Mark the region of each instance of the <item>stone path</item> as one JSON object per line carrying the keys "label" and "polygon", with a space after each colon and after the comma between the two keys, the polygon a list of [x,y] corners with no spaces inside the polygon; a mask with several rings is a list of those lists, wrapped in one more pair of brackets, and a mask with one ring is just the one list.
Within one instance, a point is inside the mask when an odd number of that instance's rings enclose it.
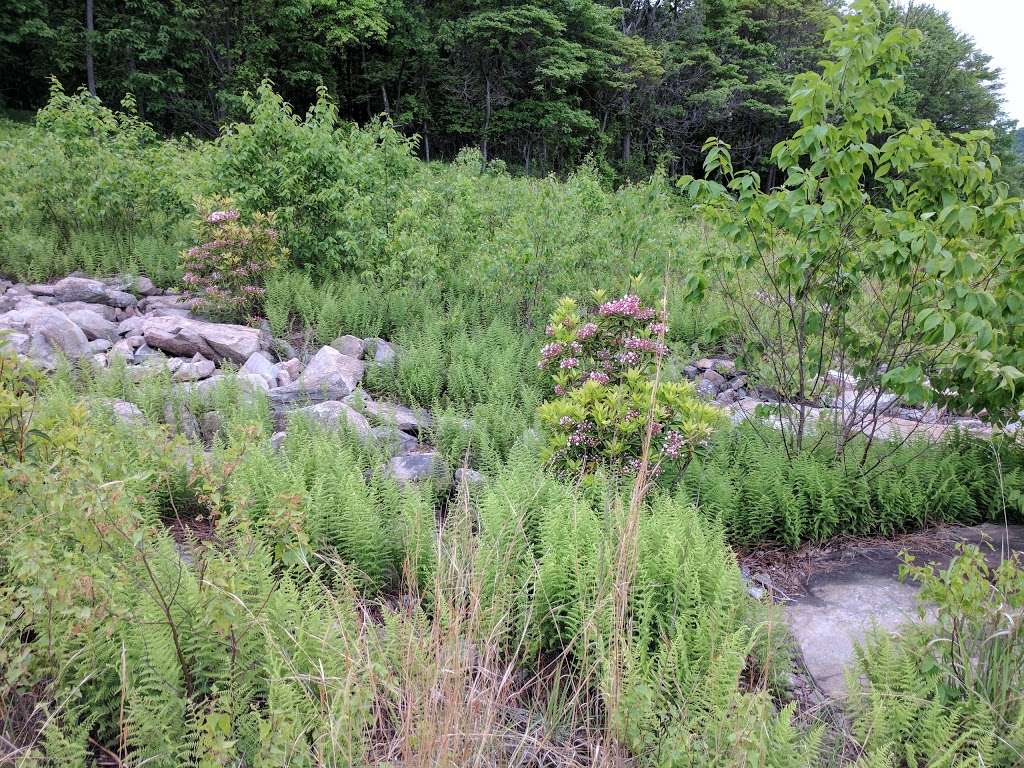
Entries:
{"label": "stone path", "polygon": [[[850,547],[824,556],[801,586],[801,592],[783,610],[808,672],[823,693],[831,698],[841,698],[845,692],[844,670],[852,663],[854,643],[862,639],[872,624],[893,632],[907,621],[916,619],[916,585],[898,581],[900,547],[892,545],[873,545],[861,547]],[[996,565],[1004,552],[1013,551],[1024,553],[1024,525],[986,525],[948,528],[936,531],[928,546],[920,545],[907,547],[920,564],[934,562],[944,569],[955,552],[955,543],[963,541],[979,545],[991,564]]]}

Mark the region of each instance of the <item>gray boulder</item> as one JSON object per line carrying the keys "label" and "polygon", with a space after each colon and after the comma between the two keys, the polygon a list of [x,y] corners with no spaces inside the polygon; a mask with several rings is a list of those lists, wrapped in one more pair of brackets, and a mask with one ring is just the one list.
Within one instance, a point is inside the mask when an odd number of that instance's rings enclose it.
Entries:
{"label": "gray boulder", "polygon": [[88,345],[91,352],[95,354],[106,352],[112,348],[112,344],[109,340],[100,338],[90,341]]}
{"label": "gray boulder", "polygon": [[101,315],[95,312],[84,310],[75,310],[66,313],[68,318],[83,330],[88,340],[105,339],[112,342],[118,338],[118,326]]}
{"label": "gray boulder", "polygon": [[450,485],[451,479],[447,466],[440,454],[435,451],[405,454],[391,458],[385,470],[385,475],[393,479],[401,485],[425,481],[433,481],[439,490],[444,490]]}
{"label": "gray boulder", "polygon": [[16,350],[34,360],[42,367],[51,370],[56,367],[59,356],[63,355],[70,359],[77,359],[91,354],[85,333],[63,313],[50,307],[34,307],[13,310],[0,316],[0,330],[9,330],[20,336]]}
{"label": "gray boulder", "polygon": [[172,380],[176,382],[184,382],[195,381],[208,378],[214,373],[215,367],[213,362],[197,354],[191,360],[180,363],[175,369],[172,376]]}
{"label": "gray boulder", "polygon": [[402,431],[419,434],[431,425],[432,421],[429,414],[424,411],[418,413],[407,407],[399,404],[371,400],[361,392],[346,397],[344,401],[366,415],[373,423],[383,425],[393,425]]}
{"label": "gray boulder", "polygon": [[148,277],[140,275],[133,280],[129,289],[135,294],[146,297],[159,294],[160,290],[155,285]]}
{"label": "gray boulder", "polygon": [[270,439],[270,443],[272,450],[276,452],[280,450],[285,441],[287,434],[285,431],[278,431],[273,434]]}
{"label": "gray boulder", "polygon": [[55,308],[68,314],[77,311],[87,311],[101,315],[107,321],[114,322],[117,314],[117,309],[105,304],[90,303],[78,301],[55,304]]}
{"label": "gray boulder", "polygon": [[417,438],[392,426],[383,425],[372,428],[371,433],[376,443],[380,446],[391,456],[410,453],[415,450],[418,444]]}
{"label": "gray boulder", "polygon": [[374,362],[383,365],[391,365],[397,360],[397,353],[395,347],[385,340],[378,338],[365,339],[367,349],[372,351]]}
{"label": "gray boulder", "polygon": [[726,378],[712,369],[705,369],[700,375],[697,380],[696,389],[699,394],[705,397],[713,398],[723,389],[726,384]]}
{"label": "gray boulder", "polygon": [[279,408],[297,402],[316,403],[341,400],[353,392],[362,377],[364,366],[362,362],[342,354],[330,346],[325,346],[319,350],[296,380],[288,384],[271,390],[270,395],[272,403]]}
{"label": "gray boulder", "polygon": [[359,359],[363,356],[365,349],[364,341],[358,337],[350,335],[344,335],[335,339],[330,346],[347,356]]}
{"label": "gray boulder", "polygon": [[168,401],[165,405],[163,415],[163,422],[190,439],[199,438],[200,432],[198,420],[185,404]]}
{"label": "gray boulder", "polygon": [[370,426],[366,418],[344,403],[339,401],[326,401],[296,409],[291,413],[301,415],[328,429],[349,428],[362,438],[371,436]]}
{"label": "gray boulder", "polygon": [[246,361],[239,372],[262,376],[267,382],[269,387],[276,387],[278,382],[278,367],[271,362],[268,357],[261,352],[254,352]]}
{"label": "gray boulder", "polygon": [[482,484],[485,480],[484,474],[469,468],[460,467],[455,470],[454,475],[454,480],[456,485],[463,486],[463,485],[470,486]]}
{"label": "gray boulder", "polygon": [[138,315],[126,318],[118,323],[117,333],[122,336],[134,336],[142,334],[142,328],[145,321],[145,317]]}
{"label": "gray boulder", "polygon": [[179,383],[177,387],[183,392],[193,394],[203,399],[208,398],[219,388],[223,386],[236,386],[240,397],[244,401],[251,402],[256,395],[268,393],[268,388],[266,382],[262,377],[249,374],[240,374],[232,376],[221,374],[215,374],[203,380]]}
{"label": "gray boulder", "polygon": [[244,363],[255,353],[266,348],[268,340],[259,330],[240,325],[212,323],[173,315],[160,317],[148,317],[140,327],[149,347],[163,350],[177,356],[190,357],[198,353],[209,360],[217,362],[227,360],[240,364]]}
{"label": "gray boulder", "polygon": [[81,277],[70,276],[54,284],[52,296],[60,303],[73,302],[99,303],[117,307],[127,307],[136,305],[136,298],[129,293],[112,288],[97,280]]}
{"label": "gray boulder", "polygon": [[101,401],[102,405],[110,408],[116,418],[123,423],[131,425],[144,423],[146,419],[143,413],[135,404],[125,400],[109,398]]}

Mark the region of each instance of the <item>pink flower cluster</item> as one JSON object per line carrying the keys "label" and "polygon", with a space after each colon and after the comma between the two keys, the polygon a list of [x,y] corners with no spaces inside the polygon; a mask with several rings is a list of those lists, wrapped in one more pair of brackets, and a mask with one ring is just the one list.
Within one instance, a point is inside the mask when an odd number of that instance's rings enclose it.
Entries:
{"label": "pink flower cluster", "polygon": [[623,344],[626,350],[637,352],[645,352],[660,356],[666,355],[668,351],[667,347],[663,344],[653,339],[642,338],[638,337],[626,337]]}
{"label": "pink flower cluster", "polygon": [[206,218],[206,222],[212,224],[218,224],[237,220],[241,217],[239,211],[232,209],[227,210],[215,211],[208,214]]}
{"label": "pink flower cluster", "polygon": [[683,435],[675,430],[670,430],[666,436],[662,448],[662,452],[669,458],[674,460],[679,458],[685,445],[685,439]]}
{"label": "pink flower cluster", "polygon": [[598,313],[603,317],[617,317],[641,320],[649,320],[655,316],[655,311],[651,308],[643,306],[639,297],[634,295],[626,295],[621,298],[604,303],[598,309]]}
{"label": "pink flower cluster", "polygon": [[242,223],[239,211],[232,207],[206,213],[200,220],[200,229],[205,241],[184,251],[181,257],[182,283],[188,294],[195,299],[197,308],[225,319],[240,320],[257,310],[265,293],[264,284],[267,274],[274,266],[283,249],[276,244],[277,232],[265,225],[270,222],[270,217],[256,214],[251,222]]}

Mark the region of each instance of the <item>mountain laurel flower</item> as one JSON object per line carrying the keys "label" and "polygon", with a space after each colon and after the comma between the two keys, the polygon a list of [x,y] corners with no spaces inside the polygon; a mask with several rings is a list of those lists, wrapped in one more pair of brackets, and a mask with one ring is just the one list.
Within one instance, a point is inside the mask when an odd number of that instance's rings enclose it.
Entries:
{"label": "mountain laurel flower", "polygon": [[635,318],[641,310],[641,303],[639,297],[634,295],[627,295],[618,299],[606,302],[598,308],[598,313],[604,317],[615,316],[627,318]]}
{"label": "mountain laurel flower", "polygon": [[589,380],[594,381],[600,384],[606,384],[609,380],[609,376],[604,372],[595,370],[595,371],[590,372],[589,377],[588,375]]}
{"label": "mountain laurel flower", "polygon": [[577,367],[578,363],[578,359],[574,357],[570,357],[568,358],[564,358],[560,363],[560,369],[571,369]]}
{"label": "mountain laurel flower", "polygon": [[651,333],[655,335],[660,335],[668,333],[668,328],[667,324],[661,322],[657,322],[652,324],[647,328]]}
{"label": "mountain laurel flower", "polygon": [[238,210],[230,209],[228,210],[212,211],[206,218],[206,223],[216,224],[239,220],[240,215]]}
{"label": "mountain laurel flower", "polygon": [[578,340],[586,340],[592,337],[597,332],[598,328],[597,323],[589,322],[581,326],[578,330],[576,336]]}

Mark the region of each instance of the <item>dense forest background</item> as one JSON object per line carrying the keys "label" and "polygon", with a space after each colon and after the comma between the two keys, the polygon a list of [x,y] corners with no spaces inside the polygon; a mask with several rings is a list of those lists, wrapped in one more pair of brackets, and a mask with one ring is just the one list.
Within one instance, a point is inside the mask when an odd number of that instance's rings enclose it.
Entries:
{"label": "dense forest background", "polygon": [[[531,174],[568,171],[590,154],[612,179],[640,178],[660,164],[672,174],[699,172],[703,139],[715,134],[731,144],[738,166],[764,168],[767,185],[775,181],[765,159],[771,147],[787,134],[786,93],[792,75],[816,66],[823,54],[822,30],[844,4],[833,0],[396,0],[11,0],[0,7],[0,108],[33,110],[45,103],[51,75],[69,89],[85,86],[112,107],[131,93],[140,116],[168,133],[210,137],[242,113],[241,95],[267,77],[300,113],[314,100],[317,87],[324,87],[338,100],[344,116],[362,123],[383,113],[404,133],[419,135],[418,150],[423,159],[451,159],[463,146],[478,145],[485,158]],[[914,2],[888,12],[887,24],[905,23],[924,32],[900,107],[907,117],[929,117],[943,132],[988,127],[996,131],[1000,154],[1013,165],[1023,139],[1000,111],[1000,77],[991,60],[932,7]]]}

